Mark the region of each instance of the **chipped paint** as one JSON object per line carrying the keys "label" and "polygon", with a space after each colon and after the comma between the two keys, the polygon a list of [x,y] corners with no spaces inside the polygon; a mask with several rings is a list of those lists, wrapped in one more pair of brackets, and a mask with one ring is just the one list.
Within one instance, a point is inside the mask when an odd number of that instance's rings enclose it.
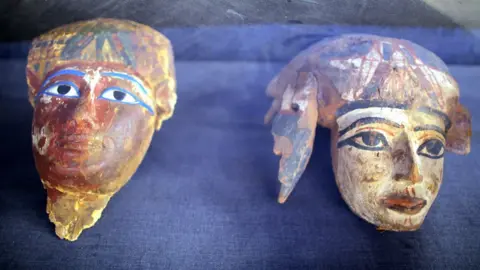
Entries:
{"label": "chipped paint", "polygon": [[[299,123],[310,123],[302,112],[317,108],[318,113],[316,122],[331,130],[331,149],[333,169],[337,185],[343,198],[351,210],[366,221],[384,230],[401,231],[411,231],[420,228],[436,198],[442,181],[443,161],[443,152],[447,150],[466,155],[470,150],[471,118],[467,110],[458,103],[459,92],[458,85],[442,61],[431,52],[409,41],[370,35],[345,35],[319,42],[297,56],[268,84],[267,94],[275,99],[265,116],[265,122],[273,118],[272,131],[274,138],[274,153],[281,156],[278,175],[281,185],[279,203],[285,202],[303,173],[311,151],[310,141],[315,133],[305,136],[303,132],[315,130],[314,126]],[[301,73],[314,74],[319,83],[316,103],[305,99],[306,106],[295,99],[300,96],[309,96],[307,89],[293,89],[291,85],[298,85]],[[288,106],[295,102],[299,108],[298,112]]]}
{"label": "chipped paint", "polygon": [[[100,217],[110,198],[130,180],[145,156],[155,130],[160,128],[161,123],[172,116],[176,102],[175,76],[172,49],[167,38],[150,27],[130,21],[113,19],[96,19],[62,26],[44,34],[34,40],[28,58],[27,71],[30,100],[37,95],[43,86],[60,79],[78,86],[79,95],[75,98],[64,97],[60,94],[54,97],[43,95],[38,103],[30,102],[34,107],[34,117],[32,127],[32,143],[36,166],[44,187],[47,191],[47,212],[59,238],[75,242],[84,229],[92,227]],[[127,103],[120,94],[103,95],[110,89],[120,90],[131,99]]]}
{"label": "chipped paint", "polygon": [[[102,67],[98,67],[100,68],[94,69],[90,68],[85,70],[86,72],[85,71],[84,81],[87,82],[88,85],[90,89],[95,89],[99,81],[100,81],[101,77],[100,71],[102,70]],[[94,98],[94,96],[91,97]]]}
{"label": "chipped paint", "polygon": [[42,95],[40,99],[40,103],[41,102],[45,104],[48,104],[52,102],[52,100],[53,96],[49,95]]}
{"label": "chipped paint", "polygon": [[47,126],[44,126],[39,129],[40,128],[34,128],[32,135],[32,143],[35,148],[38,152],[42,156],[46,154],[49,146],[50,144],[52,134],[51,133]]}

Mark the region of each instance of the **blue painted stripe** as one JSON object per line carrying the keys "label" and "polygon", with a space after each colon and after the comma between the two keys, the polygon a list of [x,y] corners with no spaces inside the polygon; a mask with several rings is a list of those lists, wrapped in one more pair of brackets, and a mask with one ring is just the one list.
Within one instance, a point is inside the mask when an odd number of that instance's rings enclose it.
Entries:
{"label": "blue painted stripe", "polygon": [[[154,112],[151,106],[150,106],[144,102],[138,97],[132,93],[122,88],[118,87],[109,87],[103,91],[99,97],[99,99],[108,100],[106,101],[116,102],[129,105],[140,105],[145,108],[153,115],[154,115]],[[136,103],[132,103],[115,100],[104,98],[106,97],[103,97],[104,94],[113,90],[120,91],[132,96],[135,99]]]}
{"label": "blue painted stripe", "polygon": [[58,76],[65,75],[72,75],[82,77],[86,74],[85,73],[81,71],[70,69],[63,69],[65,70],[61,70],[54,73],[48,77],[46,79],[42,85],[42,89],[46,84],[48,84],[51,79]]}
{"label": "blue painted stripe", "polygon": [[103,72],[102,75],[107,76],[114,77],[130,81],[134,83],[141,89],[143,93],[148,94],[147,90],[143,87],[142,83],[140,82],[135,78],[129,75],[121,73],[113,72]]}

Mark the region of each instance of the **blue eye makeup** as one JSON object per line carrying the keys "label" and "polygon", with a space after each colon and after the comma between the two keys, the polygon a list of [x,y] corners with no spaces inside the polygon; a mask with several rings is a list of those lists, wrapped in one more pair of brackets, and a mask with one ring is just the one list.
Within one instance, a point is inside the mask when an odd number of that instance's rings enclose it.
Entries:
{"label": "blue eye makeup", "polygon": [[105,89],[102,93],[99,98],[114,102],[118,102],[121,103],[134,105],[137,104],[142,106],[147,109],[150,113],[154,114],[152,108],[143,102],[137,97],[128,91],[124,89],[117,87],[111,87],[106,89]]}

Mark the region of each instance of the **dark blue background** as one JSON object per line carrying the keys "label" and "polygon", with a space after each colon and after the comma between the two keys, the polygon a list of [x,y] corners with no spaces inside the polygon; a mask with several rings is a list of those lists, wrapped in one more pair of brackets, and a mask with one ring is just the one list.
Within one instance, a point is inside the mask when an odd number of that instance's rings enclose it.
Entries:
{"label": "dark blue background", "polygon": [[[330,268],[369,269],[384,267],[391,269],[477,269],[480,264],[480,169],[477,148],[479,143],[478,122],[480,95],[477,84],[480,73],[476,51],[478,41],[472,33],[461,30],[449,30],[323,27],[303,26],[261,26],[240,28],[216,27],[201,29],[168,29],[164,31],[172,40],[175,47],[179,97],[174,117],[155,135],[144,161],[130,182],[112,198],[102,217],[93,228],[87,230],[73,243],[58,239],[45,211],[46,196],[35,169],[31,149],[30,125],[33,112],[28,102],[24,71],[27,43],[0,44],[0,147],[1,151],[0,204],[0,269],[307,269]],[[312,158],[302,178],[286,204],[276,203],[278,158],[272,154],[273,143],[269,128],[263,125],[263,116],[271,101],[263,94],[267,83],[286,62],[307,45],[321,37],[357,31],[407,38],[426,46],[444,58],[461,87],[461,99],[473,116],[472,152],[469,156],[446,155],[444,181],[438,197],[420,230],[406,233],[380,232],[353,214],[342,200],[335,184],[330,162],[328,130],[319,129]]]}

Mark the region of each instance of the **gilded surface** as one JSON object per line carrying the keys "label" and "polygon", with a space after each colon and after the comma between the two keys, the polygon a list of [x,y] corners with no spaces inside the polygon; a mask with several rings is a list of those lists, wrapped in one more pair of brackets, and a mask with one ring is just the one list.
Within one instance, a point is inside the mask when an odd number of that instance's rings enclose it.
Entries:
{"label": "gilded surface", "polygon": [[172,49],[167,38],[150,27],[130,21],[110,19],[98,19],[79,22],[60,27],[44,34],[33,41],[26,68],[30,102],[34,108],[34,116],[32,126],[32,142],[36,166],[47,193],[47,211],[59,237],[72,241],[76,240],[83,230],[94,225],[112,196],[132,177],[142,160],[150,144],[154,131],[160,129],[162,122],[172,116],[176,102],[176,85]]}
{"label": "gilded surface", "polygon": [[[282,186],[278,201],[283,203],[293,189],[305,168],[311,153],[316,123],[331,130],[332,163],[337,185],[344,199],[352,211],[367,221],[382,229],[398,231],[415,230],[421,226],[438,193],[443,177],[444,151],[451,151],[458,154],[467,154],[470,150],[471,122],[469,113],[459,102],[459,87],[442,60],[426,49],[408,41],[369,35],[345,35],[320,42],[299,54],[272,80],[267,89],[267,94],[275,99],[265,117],[267,123],[273,119],[272,128],[275,144],[274,149],[289,149],[282,151],[274,150],[274,154],[281,155],[278,178]],[[300,104],[291,97],[306,96],[315,95]],[[308,83],[304,84],[305,78],[310,78]]]}

